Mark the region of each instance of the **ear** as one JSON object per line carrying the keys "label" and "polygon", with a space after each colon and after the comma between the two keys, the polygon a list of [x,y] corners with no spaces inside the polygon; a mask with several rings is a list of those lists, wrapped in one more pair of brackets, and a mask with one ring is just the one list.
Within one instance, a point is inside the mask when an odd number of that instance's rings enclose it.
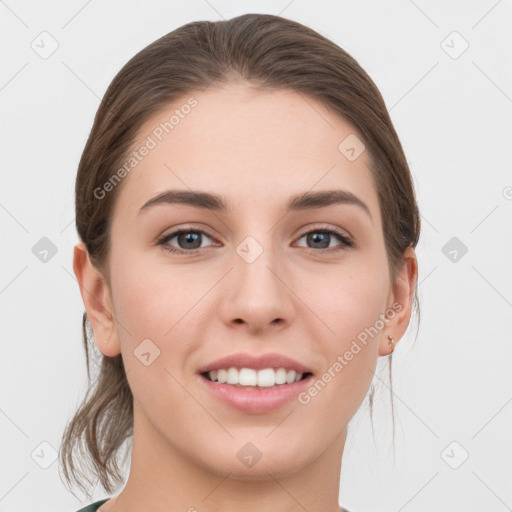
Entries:
{"label": "ear", "polygon": [[74,246],[73,269],[80,287],[80,291],[91,327],[92,327],[94,340],[98,349],[106,356],[113,357],[121,353],[120,345],[113,310],[113,305],[109,286],[103,274],[91,263],[88,252],[84,243],[81,241]]}
{"label": "ear", "polygon": [[394,339],[396,344],[404,334],[409,324],[411,313],[417,276],[418,270],[417,259],[413,247],[409,246],[404,252],[405,262],[397,278],[390,291],[389,302],[388,308],[394,311],[395,315],[391,318],[391,314],[387,315],[389,319],[385,327],[382,332],[379,347],[379,355],[382,356],[390,354],[394,347],[390,347],[389,342],[388,335]]}

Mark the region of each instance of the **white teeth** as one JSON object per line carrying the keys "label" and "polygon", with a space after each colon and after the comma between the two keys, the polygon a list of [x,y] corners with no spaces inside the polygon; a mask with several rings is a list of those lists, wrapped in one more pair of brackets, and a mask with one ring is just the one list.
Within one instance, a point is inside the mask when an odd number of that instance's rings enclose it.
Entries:
{"label": "white teeth", "polygon": [[286,379],[287,373],[285,369],[283,368],[279,368],[275,373],[275,383],[278,384],[282,384],[286,383]]}
{"label": "white teeth", "polygon": [[227,379],[226,383],[229,384],[238,384],[239,382],[239,376],[238,378],[239,373],[237,369],[235,368],[229,368],[227,371]]}
{"label": "white teeth", "polygon": [[247,368],[242,368],[238,373],[238,379],[236,383],[243,385],[250,386],[254,386],[258,385],[259,380],[260,380],[258,374],[255,370]]}
{"label": "white teeth", "polygon": [[[271,387],[275,385],[275,371],[271,368],[266,369],[258,370],[258,376],[257,380],[258,382],[258,386],[263,387]],[[246,383],[240,378],[240,385],[246,385]],[[240,372],[240,376],[242,377],[243,368]]]}
{"label": "white teeth", "polygon": [[271,387],[276,385],[289,384],[301,380],[303,374],[292,370],[287,370],[283,368],[274,369],[270,368],[259,370],[248,368],[244,368],[238,369],[234,367],[226,369],[213,370],[208,373],[210,380],[221,383],[225,383],[233,385],[248,386]]}

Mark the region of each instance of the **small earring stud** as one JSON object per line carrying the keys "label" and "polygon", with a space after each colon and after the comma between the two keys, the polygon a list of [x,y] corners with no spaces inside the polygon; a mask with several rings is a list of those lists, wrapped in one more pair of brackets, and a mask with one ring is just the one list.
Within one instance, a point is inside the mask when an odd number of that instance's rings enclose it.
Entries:
{"label": "small earring stud", "polygon": [[388,335],[389,345],[390,348],[393,349],[395,341],[394,340],[392,336]]}

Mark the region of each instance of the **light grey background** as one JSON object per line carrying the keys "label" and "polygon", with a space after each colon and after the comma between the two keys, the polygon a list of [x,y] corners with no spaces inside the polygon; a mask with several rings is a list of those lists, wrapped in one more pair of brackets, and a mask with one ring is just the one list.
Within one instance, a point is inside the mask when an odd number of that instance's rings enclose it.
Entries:
{"label": "light grey background", "polygon": [[[512,449],[510,439],[512,420],[512,342],[510,332],[512,313],[512,159],[511,155],[512,83],[512,0],[466,1],[243,1],[197,0],[189,2],[150,1],[0,1],[0,39],[2,58],[0,73],[1,157],[0,222],[3,248],[0,281],[1,361],[0,412],[0,511],[73,511],[85,505],[63,488],[55,459],[64,426],[86,390],[86,371],[81,339],[82,301],[72,268],[72,247],[78,241],[74,226],[73,190],[78,162],[102,94],[121,66],[145,45],[186,22],[203,19],[216,20],[250,12],[280,14],[308,25],[336,42],[357,59],[381,89],[411,166],[423,220],[421,240],[417,249],[422,317],[417,342],[415,321],[395,351],[393,380],[397,422],[396,459],[393,463],[386,358],[378,363],[374,443],[366,400],[351,425],[342,467],[340,503],[354,512],[471,511],[501,512],[512,508]],[[44,236],[56,246],[56,254],[44,263],[33,253]],[[59,44],[57,50],[46,59],[33,49],[51,48],[51,37]],[[96,500],[106,497],[98,490]]]}

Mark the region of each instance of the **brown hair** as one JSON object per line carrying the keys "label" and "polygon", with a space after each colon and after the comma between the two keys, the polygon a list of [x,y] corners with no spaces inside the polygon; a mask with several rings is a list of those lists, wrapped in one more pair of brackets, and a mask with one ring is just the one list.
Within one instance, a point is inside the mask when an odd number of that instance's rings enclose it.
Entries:
{"label": "brown hair", "polygon": [[[186,24],[158,39],[131,58],[116,75],[103,97],[79,163],[76,182],[76,227],[93,263],[105,276],[109,284],[108,262],[111,220],[122,182],[103,199],[98,199],[94,191],[108,181],[125,160],[143,123],[163,108],[192,92],[202,90],[212,84],[220,85],[239,80],[259,90],[290,89],[320,101],[329,109],[349,122],[358,130],[370,155],[372,174],[379,198],[385,243],[392,283],[404,262],[403,253],[408,246],[416,247],[420,230],[420,218],[408,164],[382,97],[372,80],[354,59],[336,44],[304,25],[282,17],[265,14],[245,14],[226,21],[199,21]],[[103,488],[111,494],[122,481],[116,458],[123,444],[133,433],[133,397],[127,381],[121,355],[101,358],[101,367],[92,387],[89,357],[94,349],[87,315],[84,311],[82,326],[89,387],[86,396],[64,432],[59,456],[68,485],[72,478],[87,495],[87,488],[83,481],[89,471],[97,476]],[[87,472],[79,472],[73,452],[76,447]],[[419,304],[415,285],[414,302],[419,319]],[[373,406],[373,384],[370,394],[370,414]],[[392,359],[390,355],[389,360],[390,380]]]}

